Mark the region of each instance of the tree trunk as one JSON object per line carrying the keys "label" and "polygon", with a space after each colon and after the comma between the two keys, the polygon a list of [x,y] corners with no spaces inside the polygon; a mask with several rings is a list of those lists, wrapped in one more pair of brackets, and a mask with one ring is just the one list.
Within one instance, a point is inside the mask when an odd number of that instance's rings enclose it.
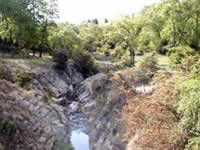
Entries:
{"label": "tree trunk", "polygon": [[40,49],[39,53],[39,57],[42,58],[42,49]]}

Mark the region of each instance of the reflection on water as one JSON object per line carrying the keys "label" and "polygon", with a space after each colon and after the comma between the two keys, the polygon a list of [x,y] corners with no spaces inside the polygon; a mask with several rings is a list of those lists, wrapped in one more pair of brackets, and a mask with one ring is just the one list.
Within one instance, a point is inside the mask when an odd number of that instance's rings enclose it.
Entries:
{"label": "reflection on water", "polygon": [[73,132],[72,130],[71,138],[71,142],[75,150],[89,150],[89,136],[86,134],[82,132],[80,131],[82,130],[74,130]]}
{"label": "reflection on water", "polygon": [[140,86],[139,86],[135,88],[136,92],[136,93],[141,94],[145,94],[143,95],[150,94],[153,92],[153,87],[149,85],[142,85]]}

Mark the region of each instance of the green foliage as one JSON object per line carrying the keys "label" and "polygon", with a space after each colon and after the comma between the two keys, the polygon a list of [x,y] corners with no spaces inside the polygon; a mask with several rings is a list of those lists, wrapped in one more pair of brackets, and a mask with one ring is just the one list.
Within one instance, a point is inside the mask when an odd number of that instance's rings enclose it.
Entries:
{"label": "green foliage", "polygon": [[178,87],[179,93],[179,99],[177,109],[179,114],[180,112],[181,116],[181,122],[184,127],[185,128],[190,130],[195,133],[196,132],[200,132],[200,121],[199,117],[200,113],[199,109],[200,105],[200,80],[196,79],[190,79],[190,80],[182,82]]}
{"label": "green foliage", "polygon": [[185,150],[199,150],[200,148],[200,137],[194,137],[190,139],[189,138],[188,144],[186,146]]}
{"label": "green foliage", "polygon": [[49,30],[49,34],[48,38],[49,44],[52,49],[66,49],[70,52],[82,49],[81,41],[79,35],[79,30],[75,25],[65,24],[62,24],[58,25],[51,25],[48,30]]}
{"label": "green foliage", "polygon": [[131,57],[129,52],[126,52],[123,56],[122,54],[121,61],[120,63],[125,66],[129,67],[134,66],[135,62],[135,60]]}
{"label": "green foliage", "polygon": [[101,47],[101,41],[103,38],[103,33],[102,35],[103,31],[102,29],[99,25],[95,24],[84,24],[79,26],[80,32],[80,38],[82,42],[82,47],[85,51],[86,50],[90,52],[93,52],[97,50],[97,47]]}
{"label": "green foliage", "polygon": [[[50,0],[48,3],[44,0],[31,0],[27,1],[19,0],[0,0],[0,23],[1,27],[0,32],[0,36],[4,39],[9,39],[9,41],[16,42],[20,48],[23,47],[29,48],[34,47],[43,47],[47,48],[48,45],[47,40],[48,35],[47,31],[47,27],[50,20],[55,17],[57,12],[56,9],[56,1],[58,0]],[[53,2],[54,6],[50,6]]]}
{"label": "green foliage", "polygon": [[4,120],[0,120],[0,134],[5,136],[9,136],[10,137],[14,135],[16,131],[16,126],[14,122],[12,121]]}
{"label": "green foliage", "polygon": [[75,66],[77,69],[77,70],[81,72],[85,78],[94,74],[98,72],[97,67],[92,56],[88,53],[84,52],[85,53],[79,53],[75,56],[74,60],[75,62]]}
{"label": "green foliage", "polygon": [[140,63],[139,66],[140,69],[146,71],[144,72],[155,73],[153,72],[157,71],[158,67],[157,66],[158,61],[155,54],[154,53],[150,53],[149,55],[148,53]]}
{"label": "green foliage", "polygon": [[16,82],[20,87],[24,88],[28,88],[29,83],[32,81],[33,75],[30,73],[22,71],[23,72],[20,71],[17,73]]}
{"label": "green foliage", "polygon": [[179,47],[174,47],[169,49],[168,55],[170,59],[170,61],[174,64],[181,64],[183,60],[184,59],[188,57],[189,56],[191,56],[195,54],[194,50],[191,48],[187,46],[181,46]]}
{"label": "green foliage", "polygon": [[200,79],[200,59],[198,59],[198,61],[193,65],[192,66],[192,71],[191,72],[194,78]]}
{"label": "green foliage", "polygon": [[199,65],[199,55],[195,55],[193,56],[189,56],[183,60],[181,64],[180,63],[179,67],[183,72],[188,73],[193,73],[198,75],[199,73],[199,68],[200,70],[198,63]]}
{"label": "green foliage", "polygon": [[64,147],[60,149],[62,150],[74,150],[74,149],[71,144],[66,144],[63,146]]}
{"label": "green foliage", "polygon": [[68,60],[68,54],[67,50],[56,50],[58,51],[54,51],[53,56],[53,61],[56,63],[55,66],[57,69],[64,70],[65,69],[67,64],[66,64]]}
{"label": "green foliage", "polygon": [[190,80],[179,83],[178,87],[179,93],[178,97],[179,99],[177,106],[177,110],[181,117],[181,120],[180,120],[183,127],[183,128],[188,130],[192,136],[189,140],[188,143],[187,147],[186,145],[186,150],[199,150],[200,148],[200,121],[199,117],[200,113],[199,106],[200,108],[200,80],[198,79],[190,79]]}

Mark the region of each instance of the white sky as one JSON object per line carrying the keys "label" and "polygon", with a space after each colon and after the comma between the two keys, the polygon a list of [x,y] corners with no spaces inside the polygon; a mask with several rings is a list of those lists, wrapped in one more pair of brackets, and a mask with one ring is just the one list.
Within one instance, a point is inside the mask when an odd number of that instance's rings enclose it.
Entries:
{"label": "white sky", "polygon": [[109,19],[113,19],[121,15],[125,15],[139,12],[140,11],[146,6],[160,1],[161,0],[58,0],[59,2],[59,7],[60,17],[59,22],[63,22],[78,23],[85,21],[89,19],[96,19],[94,18],[102,19],[107,18]]}

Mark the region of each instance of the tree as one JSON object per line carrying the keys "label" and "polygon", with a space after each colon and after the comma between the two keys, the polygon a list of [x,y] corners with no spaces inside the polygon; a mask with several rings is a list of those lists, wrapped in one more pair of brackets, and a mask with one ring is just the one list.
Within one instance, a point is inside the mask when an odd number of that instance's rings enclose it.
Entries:
{"label": "tree", "polygon": [[104,23],[109,23],[108,19],[106,18],[105,17]]}
{"label": "tree", "polygon": [[[43,47],[47,45],[47,31],[48,21],[53,19],[57,14],[57,9],[56,4],[57,0],[52,0],[48,3],[44,0],[0,0],[0,13],[2,20],[2,22],[6,25],[9,30],[8,31],[8,35],[11,39],[12,38],[14,37],[16,41],[19,41],[20,46],[30,48],[34,46],[37,47],[42,46]],[[42,54],[41,50],[40,55]],[[42,38],[37,38],[40,37]]]}

